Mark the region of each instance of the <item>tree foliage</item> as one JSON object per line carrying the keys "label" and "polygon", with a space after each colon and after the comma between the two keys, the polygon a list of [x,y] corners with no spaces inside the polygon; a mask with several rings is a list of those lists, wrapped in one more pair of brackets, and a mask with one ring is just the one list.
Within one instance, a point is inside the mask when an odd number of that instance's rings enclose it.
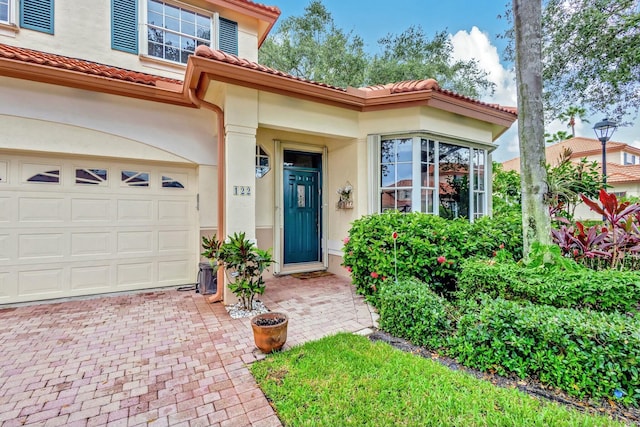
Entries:
{"label": "tree foliage", "polygon": [[[640,108],[640,39],[640,0],[546,0],[543,15],[544,96],[547,119],[556,117],[569,107],[577,104],[593,112],[602,112],[611,117],[619,118],[636,116]],[[503,36],[511,41],[505,51],[507,59],[514,60],[513,28],[509,28]],[[513,15],[509,1],[504,17],[512,23]]]}
{"label": "tree foliage", "polygon": [[545,97],[549,109],[556,113],[569,106],[569,102],[590,106],[593,110],[602,111],[614,117],[621,117],[632,110],[637,113],[640,108],[640,78],[640,13],[638,0],[547,0],[543,20],[545,31],[543,54],[545,59],[544,73],[545,87]]}
{"label": "tree foliage", "polygon": [[445,30],[437,33],[430,39],[421,27],[413,25],[400,34],[389,34],[378,41],[379,54],[372,55],[364,51],[364,40],[352,31],[346,32],[336,26],[330,13],[320,0],[311,0],[302,16],[285,18],[265,41],[259,52],[259,63],[296,76],[340,87],[357,87],[401,81],[435,78],[441,87],[467,96],[476,97],[494,91],[494,84],[488,80],[488,73],[480,68],[477,60],[454,60],[452,42]]}
{"label": "tree foliage", "polygon": [[437,32],[430,40],[421,27],[411,26],[400,35],[389,34],[377,41],[383,52],[374,56],[370,62],[368,77],[368,84],[382,84],[399,81],[432,78],[436,79],[440,86],[461,94],[477,98],[484,93],[492,93],[496,85],[488,80],[488,73],[480,68],[476,59],[465,60],[453,60],[453,45],[446,31]]}
{"label": "tree foliage", "polygon": [[330,13],[320,0],[313,0],[306,6],[304,15],[300,17],[292,16],[282,21],[278,27],[264,42],[259,52],[259,63],[296,76],[341,87],[361,85],[364,80],[369,58],[365,53],[363,40],[352,32],[346,32],[336,26]]}

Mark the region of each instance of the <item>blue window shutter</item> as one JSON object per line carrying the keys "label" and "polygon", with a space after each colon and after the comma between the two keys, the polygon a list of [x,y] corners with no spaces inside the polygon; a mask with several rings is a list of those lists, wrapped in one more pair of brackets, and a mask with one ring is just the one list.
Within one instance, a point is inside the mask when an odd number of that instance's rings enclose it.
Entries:
{"label": "blue window shutter", "polygon": [[236,22],[228,20],[223,18],[219,18],[219,49],[229,54],[238,55],[238,25]]}
{"label": "blue window shutter", "polygon": [[137,0],[111,0],[111,45],[113,49],[136,54],[138,53],[138,7]]}
{"label": "blue window shutter", "polygon": [[34,30],[50,34],[54,34],[54,0],[22,0],[20,3],[20,25],[22,28]]}

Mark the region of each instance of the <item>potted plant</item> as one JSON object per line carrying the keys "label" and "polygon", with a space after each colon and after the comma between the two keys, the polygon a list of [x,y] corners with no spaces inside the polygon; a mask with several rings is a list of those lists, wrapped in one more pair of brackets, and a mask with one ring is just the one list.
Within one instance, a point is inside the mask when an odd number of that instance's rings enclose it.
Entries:
{"label": "potted plant", "polygon": [[[253,311],[255,295],[262,295],[266,287],[262,274],[274,261],[269,250],[260,250],[253,242],[246,238],[245,233],[235,233],[223,243],[217,240],[215,236],[210,239],[203,235],[203,251],[202,255],[210,260],[212,267],[216,270],[221,267],[225,268],[229,281],[228,286],[241,303],[244,310]],[[287,336],[288,317],[282,313],[264,313],[254,317],[251,322],[254,333],[254,339],[258,348],[266,353],[279,349],[283,346]]]}

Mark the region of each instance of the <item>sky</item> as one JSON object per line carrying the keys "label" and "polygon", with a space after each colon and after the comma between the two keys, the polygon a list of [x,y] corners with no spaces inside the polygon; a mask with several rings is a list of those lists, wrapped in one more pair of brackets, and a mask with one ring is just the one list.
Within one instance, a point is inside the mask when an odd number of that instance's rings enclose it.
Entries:
{"label": "sky", "polygon": [[[517,106],[515,75],[511,63],[504,61],[505,40],[499,38],[508,25],[507,19],[497,17],[504,14],[508,0],[321,0],[331,14],[337,27],[360,36],[364,41],[367,51],[377,54],[377,40],[389,34],[399,34],[412,25],[421,26],[429,37],[444,29],[450,34],[456,59],[466,59],[475,58],[489,74],[489,79],[496,84],[495,94],[482,97],[481,101],[509,106]],[[495,142],[499,147],[493,153],[493,160],[501,162],[519,156],[517,129],[516,124]],[[291,16],[302,16],[310,0],[261,0],[267,4],[279,7],[282,12],[279,21]],[[640,116],[633,126],[618,129],[611,140],[640,146]],[[576,122],[576,136],[595,138],[592,126],[604,118],[601,113],[588,117],[589,123]],[[565,123],[554,121],[547,127],[546,132],[553,133],[561,130],[570,132]]]}

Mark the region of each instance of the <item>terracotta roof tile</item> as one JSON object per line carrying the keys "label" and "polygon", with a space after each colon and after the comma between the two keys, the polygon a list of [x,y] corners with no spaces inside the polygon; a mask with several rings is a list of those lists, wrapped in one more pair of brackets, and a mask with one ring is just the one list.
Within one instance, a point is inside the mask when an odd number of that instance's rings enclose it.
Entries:
{"label": "terracotta roof tile", "polygon": [[242,3],[265,10],[271,12],[279,14],[281,13],[281,11],[278,7],[274,6],[270,6],[248,0],[234,0],[240,3]]}
{"label": "terracotta roof tile", "polygon": [[143,85],[156,86],[156,82],[161,82],[182,85],[183,81],[164,77],[120,68],[85,60],[48,53],[35,50],[12,46],[0,43],[0,59],[6,59],[29,63],[56,68],[118,80],[127,81]]}
{"label": "terracotta roof tile", "polygon": [[195,53],[196,56],[202,57],[246,68],[299,81],[344,92],[346,92],[346,89],[314,81],[299,77],[259,64],[219,50],[212,49],[204,45],[201,45],[196,48]]}
{"label": "terracotta roof tile", "polygon": [[[411,80],[381,85],[370,86],[356,89],[356,92],[366,93],[383,92],[390,94],[398,94],[431,90],[441,93],[479,105],[490,107],[494,109],[512,114],[517,115],[516,109],[512,107],[506,107],[495,104],[490,104],[440,88],[436,80],[432,79],[425,79],[423,80]],[[347,89],[298,77],[257,63],[240,58],[234,55],[230,54],[201,45],[196,48],[195,55],[198,56],[247,68],[319,86],[347,93]],[[349,92],[354,93],[350,89]]]}

